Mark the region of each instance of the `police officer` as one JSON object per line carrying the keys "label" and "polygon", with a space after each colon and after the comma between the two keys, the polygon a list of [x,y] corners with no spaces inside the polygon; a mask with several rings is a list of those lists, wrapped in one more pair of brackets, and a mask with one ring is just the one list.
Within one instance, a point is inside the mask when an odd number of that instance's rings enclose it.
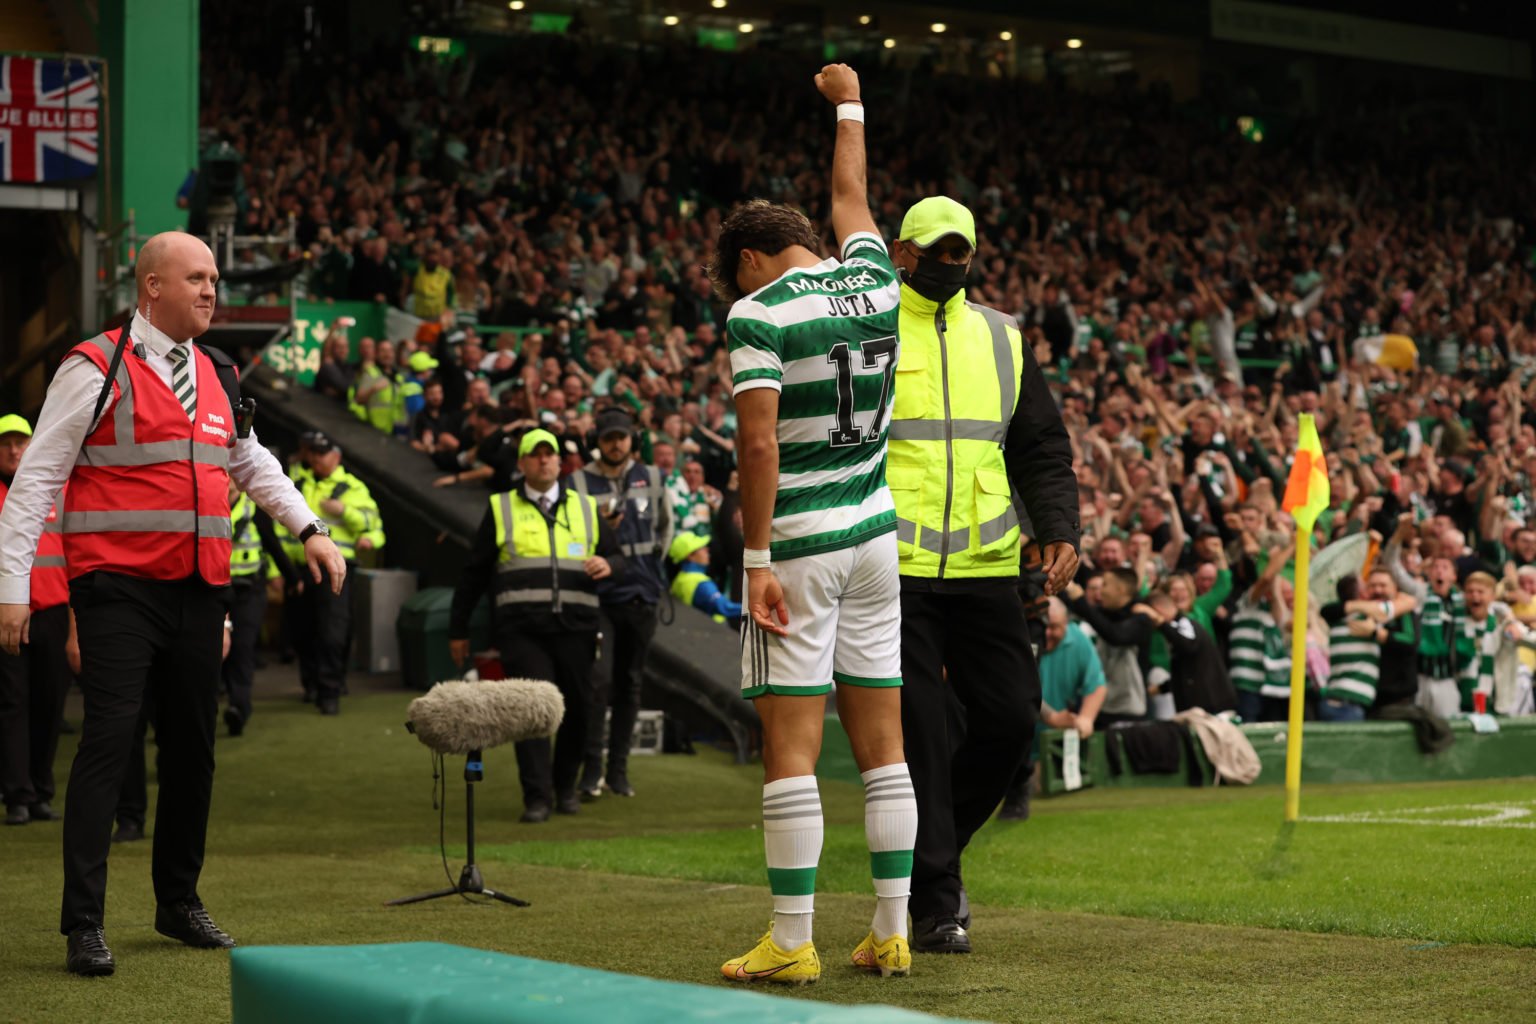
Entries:
{"label": "police officer", "polygon": [[892,255],[901,273],[900,343],[887,473],[896,508],[902,593],[902,716],[907,758],[920,810],[911,899],[915,952],[970,952],[959,859],[971,836],[989,817],[1025,756],[1040,701],[1039,681],[1018,590],[1020,539],[1017,499],[1021,496],[1042,548],[1049,593],[1058,590],[1075,572],[1079,534],[1077,492],[1068,437],[1044,377],[1010,317],[967,301],[963,288],[977,242],[971,211],[945,196],[915,203],[904,219]]}
{"label": "police officer", "polygon": [[301,485],[302,498],[324,525],[349,569],[340,588],[306,586],[301,596],[302,615],[307,625],[298,647],[302,682],[307,694],[313,691],[318,710],[325,715],[339,714],[339,699],[344,691],[351,635],[351,600],[350,577],[360,552],[382,550],[385,542],[381,515],[365,483],[341,466],[342,451],[329,436],[317,433],[310,441],[310,478]]}
{"label": "police officer", "polygon": [[64,889],[60,929],[68,938],[67,969],[82,975],[111,974],[116,965],[103,933],[107,864],[113,816],[146,690],[154,689],[161,774],[153,862],[157,932],[197,948],[228,948],[235,943],[207,915],[198,894],[210,801],[224,613],[222,595],[230,576],[229,478],[304,538],[310,571],[318,581],[322,564],[339,590],[345,565],[285,478],[277,461],[236,420],[237,375],[230,360],[190,344],[211,323],[218,272],[208,246],[192,235],[168,231],[145,242],[136,261],[137,306],[130,325],[71,349],[50,385],[32,444],[23,459],[0,517],[0,648],[14,655],[27,637],[34,553],[51,507],[65,482],[62,534],[80,650],[85,716],[70,777],[64,833]]}
{"label": "police officer", "polygon": [[[60,816],[50,807],[55,791],[53,762],[58,740],[60,715],[70,679],[65,649],[69,635],[68,586],[60,524],[55,510],[50,508],[33,563],[30,642],[16,655],[0,652],[0,791],[5,803],[5,825],[23,825],[31,821],[53,821]],[[0,509],[32,436],[31,425],[20,415],[0,416]]]}
{"label": "police officer", "polygon": [[626,772],[631,738],[638,715],[645,660],[655,634],[659,599],[667,584],[663,559],[671,534],[670,514],[659,471],[633,457],[635,422],[626,410],[611,407],[597,415],[598,459],[570,477],[570,484],[580,495],[595,497],[600,514],[614,531],[626,561],[625,575],[603,579],[597,586],[602,615],[602,651],[596,668],[597,699],[589,730],[585,764],[580,788],[583,798],[591,799],[601,795],[604,710],[612,705],[606,785],[616,795],[630,797],[635,792]]}
{"label": "police officer", "polygon": [[493,494],[452,602],[449,648],[456,664],[464,665],[469,655],[469,619],[484,593],[494,591],[494,631],[506,674],[553,681],[565,698],[565,712],[554,742],[553,761],[549,739],[518,742],[516,752],[524,799],[523,823],[546,822],[552,808],[568,815],[580,811],[577,778],[585,757],[589,716],[594,710],[592,675],[600,618],[597,582],[623,573],[624,561],[614,530],[599,513],[597,501],[560,482],[560,446],[555,434],[536,428],[522,436],[517,450],[523,479],[512,491]]}
{"label": "police officer", "polygon": [[231,518],[231,586],[227,624],[230,635],[230,650],[223,663],[223,681],[229,702],[223,716],[230,737],[241,736],[252,712],[251,695],[255,666],[255,652],[267,605],[267,583],[269,576],[281,576],[291,588],[299,578],[274,532],[270,518],[260,511],[248,495],[240,492],[232,482],[230,486]]}

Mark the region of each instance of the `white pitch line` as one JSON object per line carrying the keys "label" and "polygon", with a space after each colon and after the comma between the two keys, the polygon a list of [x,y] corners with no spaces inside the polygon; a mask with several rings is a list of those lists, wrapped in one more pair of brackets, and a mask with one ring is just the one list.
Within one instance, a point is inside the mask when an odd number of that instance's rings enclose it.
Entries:
{"label": "white pitch line", "polygon": [[[1450,805],[1378,811],[1364,811],[1338,815],[1304,816],[1300,820],[1314,822],[1361,824],[1401,824],[1423,826],[1536,829],[1536,824],[1531,807],[1536,807],[1536,800],[1511,802]],[[1476,817],[1455,819],[1435,819],[1401,816],[1406,815],[1451,812],[1456,811],[1474,811],[1489,812]]]}

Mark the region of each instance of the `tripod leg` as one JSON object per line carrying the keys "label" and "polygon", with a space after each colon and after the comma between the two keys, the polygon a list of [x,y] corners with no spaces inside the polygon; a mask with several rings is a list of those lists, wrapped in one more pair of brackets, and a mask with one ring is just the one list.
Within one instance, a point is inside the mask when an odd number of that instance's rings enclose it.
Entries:
{"label": "tripod leg", "polygon": [[489,889],[481,889],[482,894],[512,905],[523,907],[527,907],[531,905],[529,902]]}
{"label": "tripod leg", "polygon": [[404,905],[457,895],[461,890],[456,887],[432,891],[389,901],[384,905],[391,906]]}

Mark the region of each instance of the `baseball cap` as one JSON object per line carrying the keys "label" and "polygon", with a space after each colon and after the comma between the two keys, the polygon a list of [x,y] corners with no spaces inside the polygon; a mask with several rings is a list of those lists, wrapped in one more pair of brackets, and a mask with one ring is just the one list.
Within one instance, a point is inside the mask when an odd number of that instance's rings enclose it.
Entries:
{"label": "baseball cap", "polygon": [[414,372],[420,373],[429,372],[438,368],[439,362],[430,353],[418,351],[412,354],[408,361],[409,368]]}
{"label": "baseball cap", "polygon": [[680,563],[699,550],[709,545],[710,541],[706,538],[690,531],[685,531],[676,535],[668,550],[668,556],[671,561]]}
{"label": "baseball cap", "polygon": [[33,432],[31,426],[23,416],[16,414],[0,416],[0,435],[11,433],[19,433],[29,438]]}
{"label": "baseball cap", "polygon": [[932,196],[919,201],[908,210],[901,224],[899,239],[926,248],[947,235],[958,235],[966,241],[973,250],[976,246],[975,223],[971,211],[960,203],[946,196]]}
{"label": "baseball cap", "polygon": [[629,413],[622,409],[616,408],[608,408],[599,413],[596,418],[596,432],[599,439],[616,433],[629,435],[634,429],[634,422]]}
{"label": "baseball cap", "polygon": [[340,447],[327,435],[319,431],[315,431],[310,434],[309,443],[312,454],[326,454]]}
{"label": "baseball cap", "polygon": [[560,443],[554,434],[547,430],[541,429],[533,429],[524,434],[519,443],[518,452],[519,458],[529,455],[539,444],[548,444],[557,455],[560,451]]}

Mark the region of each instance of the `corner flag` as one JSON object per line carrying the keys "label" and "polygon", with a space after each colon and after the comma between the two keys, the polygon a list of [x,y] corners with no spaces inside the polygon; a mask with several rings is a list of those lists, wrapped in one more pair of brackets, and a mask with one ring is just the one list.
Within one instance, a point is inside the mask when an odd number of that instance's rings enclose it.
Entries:
{"label": "corner flag", "polygon": [[1288,726],[1285,801],[1285,821],[1295,822],[1299,814],[1307,628],[1307,604],[1311,537],[1317,518],[1330,503],[1330,488],[1325,460],[1312,414],[1301,414],[1299,419],[1298,444],[1282,502],[1282,509],[1291,515],[1296,525],[1296,531],[1289,718]]}

